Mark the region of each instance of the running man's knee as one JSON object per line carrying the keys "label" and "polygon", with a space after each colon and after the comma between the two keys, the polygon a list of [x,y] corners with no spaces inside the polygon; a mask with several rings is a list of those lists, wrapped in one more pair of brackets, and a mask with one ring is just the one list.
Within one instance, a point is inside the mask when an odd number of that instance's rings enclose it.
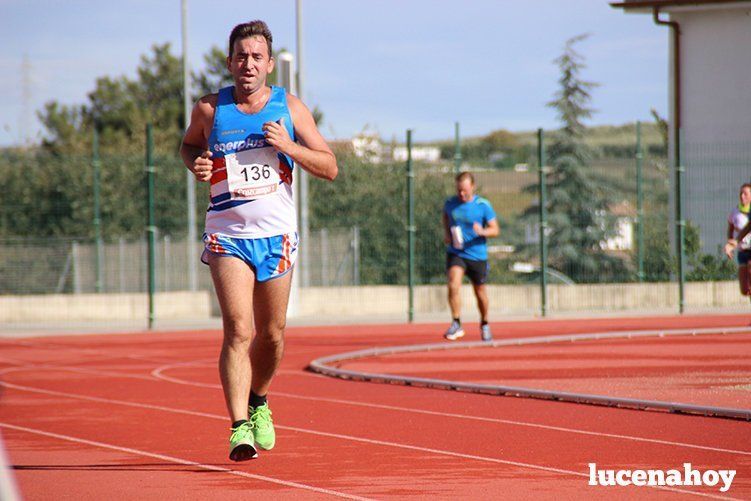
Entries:
{"label": "running man's knee", "polygon": [[237,344],[250,343],[252,336],[252,328],[249,321],[245,319],[235,318],[223,318],[224,334],[224,342],[227,344]]}
{"label": "running man's knee", "polygon": [[452,269],[448,275],[448,279],[447,284],[450,291],[458,292],[462,286],[463,276],[462,272],[456,272]]}
{"label": "running man's knee", "polygon": [[283,342],[283,338],[286,325],[286,318],[280,318],[265,323],[264,325],[256,325],[256,337],[265,342],[275,343],[279,343]]}

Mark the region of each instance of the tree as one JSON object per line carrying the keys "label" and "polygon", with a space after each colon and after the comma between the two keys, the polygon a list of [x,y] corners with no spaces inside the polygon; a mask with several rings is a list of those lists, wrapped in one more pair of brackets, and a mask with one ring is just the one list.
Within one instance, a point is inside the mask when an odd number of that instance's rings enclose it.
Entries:
{"label": "tree", "polygon": [[655,108],[651,108],[650,111],[651,114],[654,119],[659,132],[666,152],[668,151],[669,143],[668,135],[669,131],[669,128],[667,120],[659,115],[659,114]]}
{"label": "tree", "polygon": [[[403,163],[383,163],[374,165],[351,154],[338,153],[337,158],[340,168],[335,184],[312,178],[310,184],[310,225],[312,230],[335,227],[344,228],[359,227],[361,239],[361,284],[405,284],[407,280],[407,241],[406,186],[405,167]],[[440,216],[445,193],[449,193],[452,185],[450,177],[416,166],[415,192],[416,260],[416,280],[421,284],[443,279],[445,272],[443,233]]]}
{"label": "tree", "polygon": [[232,84],[232,78],[227,69],[226,64],[226,54],[219,46],[213,45],[203,57],[205,66],[204,72],[192,72],[192,79],[197,93],[192,97],[194,101],[204,95],[217,92],[218,89]]}
{"label": "tree", "polygon": [[[13,202],[12,211],[19,214],[8,218],[9,202],[0,214],[0,234],[7,236],[67,236],[89,238],[93,236],[93,208],[92,142],[94,130],[98,130],[101,156],[101,220],[104,237],[134,237],[142,235],[144,222],[144,170],[145,128],[147,123],[153,124],[157,177],[157,225],[164,234],[179,235],[185,231],[186,172],[177,153],[184,129],[182,65],[180,58],[174,55],[169,44],[153,45],[148,54],[142,56],[134,78],[103,76],[97,79],[84,104],[64,105],[56,101],[48,102],[38,114],[46,132],[42,147],[15,158],[0,159],[0,190]],[[206,76],[197,75],[196,85],[222,85],[228,81],[222,52],[215,46],[204,58],[207,62]],[[199,182],[196,187],[197,200],[206,200],[207,186]],[[272,73],[270,83],[275,81]]]}
{"label": "tree", "polygon": [[116,151],[120,153],[143,151],[143,131],[146,123],[151,122],[154,126],[156,143],[171,152],[175,151],[182,135],[183,123],[181,60],[171,53],[170,43],[152,46],[152,54],[142,56],[137,71],[137,79],[104,77],[97,79],[94,90],[88,94],[88,103],[78,106],[64,106],[54,101],[46,104],[44,110],[37,113],[46,131],[46,138],[43,143],[43,150],[55,154],[90,154],[91,134],[95,126],[100,133],[103,151]]}
{"label": "tree", "polygon": [[171,53],[169,42],[162,45],[156,45],[152,47],[152,57],[142,56],[140,65],[137,69],[138,80],[130,83],[129,94],[142,109],[147,122],[151,122],[156,129],[175,131],[181,137],[185,122],[182,96],[183,92],[182,61]]}
{"label": "tree", "polygon": [[[93,236],[93,208],[91,198],[93,188],[91,155],[94,129],[99,132],[101,157],[101,205],[102,229],[105,238],[114,236],[135,237],[142,235],[145,215],[144,176],[145,127],[150,121],[154,126],[157,174],[157,195],[158,225],[165,234],[175,235],[184,232],[185,208],[185,170],[176,154],[183,128],[181,60],[172,54],[169,44],[153,46],[149,54],[142,56],[135,78],[105,76],[98,78],[84,105],[66,106],[54,101],[46,104],[39,116],[47,132],[42,148],[29,153],[14,164],[23,163],[24,169],[10,168],[15,162],[3,162],[4,173],[0,185],[4,193],[13,193],[18,205],[35,209],[17,211],[24,216],[3,221],[2,230],[4,235],[67,236],[89,238]],[[197,186],[198,199],[204,198],[205,186]]]}
{"label": "tree", "polygon": [[484,143],[490,152],[496,152],[498,151],[509,152],[519,147],[520,145],[519,141],[515,134],[504,129],[499,129],[490,133],[482,139],[482,143]]}
{"label": "tree", "polygon": [[47,131],[47,138],[43,139],[42,144],[43,149],[55,155],[59,155],[73,151],[78,151],[82,148],[80,132],[84,127],[84,118],[86,114],[86,107],[78,105],[67,106],[53,101],[45,104],[43,111],[38,113],[41,124]]}
{"label": "tree", "polygon": [[[590,90],[598,84],[583,80],[580,75],[585,66],[583,57],[574,49],[575,44],[585,39],[588,35],[581,35],[567,40],[562,55],[554,61],[560,68],[559,89],[547,105],[555,110],[562,127],[557,132],[547,150],[549,161],[549,170],[545,175],[548,188],[547,210],[549,227],[548,244],[550,265],[578,282],[608,281],[626,276],[626,266],[623,260],[607,253],[603,248],[604,242],[616,235],[616,219],[609,214],[610,206],[615,202],[609,195],[608,187],[588,168],[592,152],[584,145],[585,119],[591,117],[593,110],[589,105],[591,98]],[[537,217],[537,206],[531,206],[525,212],[525,220],[530,221]],[[537,185],[529,185],[525,190],[537,192]],[[533,246],[526,250],[531,253],[537,251]]]}
{"label": "tree", "polygon": [[686,225],[685,243],[686,245],[685,251],[689,269],[686,275],[686,281],[703,281],[732,280],[736,273],[736,266],[734,262],[726,257],[718,247],[716,255],[701,253],[702,245],[700,234],[700,228],[689,221]]}

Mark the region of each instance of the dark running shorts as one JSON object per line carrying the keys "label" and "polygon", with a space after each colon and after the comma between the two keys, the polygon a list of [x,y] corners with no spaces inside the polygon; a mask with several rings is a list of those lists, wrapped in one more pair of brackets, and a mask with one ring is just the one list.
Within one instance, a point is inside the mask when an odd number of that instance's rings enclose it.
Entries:
{"label": "dark running shorts", "polygon": [[484,285],[487,280],[489,268],[488,261],[484,260],[480,261],[465,259],[452,253],[447,253],[446,268],[447,270],[453,266],[459,266],[464,270],[466,275],[474,285]]}
{"label": "dark running shorts", "polygon": [[742,250],[737,253],[737,261],[740,266],[747,265],[751,260],[751,250]]}

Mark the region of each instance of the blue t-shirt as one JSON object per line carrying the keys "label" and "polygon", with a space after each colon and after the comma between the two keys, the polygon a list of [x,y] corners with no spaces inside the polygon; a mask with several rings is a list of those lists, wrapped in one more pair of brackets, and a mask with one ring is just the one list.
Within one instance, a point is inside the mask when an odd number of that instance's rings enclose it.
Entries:
{"label": "blue t-shirt", "polygon": [[487,260],[487,251],[486,238],[477,235],[472,227],[476,221],[483,227],[495,219],[496,215],[489,201],[479,196],[475,195],[470,202],[462,202],[457,195],[445,200],[444,211],[448,218],[449,227],[452,237],[452,243],[447,246],[447,252],[465,259],[481,261]]}

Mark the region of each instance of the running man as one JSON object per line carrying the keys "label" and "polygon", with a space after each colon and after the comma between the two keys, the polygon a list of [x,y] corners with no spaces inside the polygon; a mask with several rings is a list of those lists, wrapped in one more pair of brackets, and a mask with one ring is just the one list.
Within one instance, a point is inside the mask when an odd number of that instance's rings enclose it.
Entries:
{"label": "running man", "polygon": [[462,172],[455,178],[457,195],[446,200],[442,217],[444,232],[444,240],[447,245],[448,300],[452,316],[452,323],[444,335],[446,339],[454,341],[465,335],[460,319],[461,309],[460,290],[465,273],[473,285],[481,320],[481,337],[483,341],[492,341],[492,336],[488,321],[489,302],[485,285],[489,269],[486,238],[499,236],[500,231],[495,212],[488,200],[474,194],[475,188],[474,178],[470,172]]}
{"label": "running man", "polygon": [[743,231],[749,224],[749,212],[751,212],[751,184],[746,183],[741,186],[739,194],[739,203],[730,214],[728,218],[727,237],[727,242],[725,246],[725,253],[731,259],[733,259],[733,252],[737,248],[738,277],[741,294],[745,296],[751,296],[751,270],[749,270],[749,261],[751,261],[751,236],[748,235],[748,231]]}
{"label": "running man", "polygon": [[180,150],[183,161],[199,182],[210,182],[210,202],[206,216],[202,261],[209,266],[222,313],[224,334],[218,369],[231,422],[230,460],[243,461],[257,457],[256,447],[269,451],[275,445],[275,433],[266,397],[273,377],[283,355],[284,333],[292,272],[297,252],[296,213],[292,195],[293,170],[296,164],[316,177],[333,180],[338,172],[336,159],[319,132],[310,112],[301,101],[281,88],[267,85],[267,77],[274,69],[271,32],[263,21],[258,20],[237,25],[231,32],[226,63],[235,84],[201,98],[194,107]]}

